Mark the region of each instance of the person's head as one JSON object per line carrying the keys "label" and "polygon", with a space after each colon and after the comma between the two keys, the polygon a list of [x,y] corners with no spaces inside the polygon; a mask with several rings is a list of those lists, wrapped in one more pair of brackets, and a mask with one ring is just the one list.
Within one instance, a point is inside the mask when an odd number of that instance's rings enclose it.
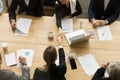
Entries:
{"label": "person's head", "polygon": [[43,56],[44,59],[47,65],[54,64],[56,59],[57,59],[57,52],[55,48],[56,47],[50,46],[48,46],[45,50]]}
{"label": "person's head", "polygon": [[107,67],[107,69],[106,69],[108,73],[110,78],[112,79],[110,80],[120,80],[120,61],[114,61],[116,62],[111,62]]}

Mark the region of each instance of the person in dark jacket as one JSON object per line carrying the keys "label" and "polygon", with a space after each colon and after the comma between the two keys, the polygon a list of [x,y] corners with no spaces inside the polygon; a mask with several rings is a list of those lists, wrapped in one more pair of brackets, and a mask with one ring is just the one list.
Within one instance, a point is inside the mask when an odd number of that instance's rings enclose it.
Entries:
{"label": "person in dark jacket", "polygon": [[113,22],[119,17],[120,9],[120,0],[90,0],[89,9],[88,10],[89,20],[92,24],[94,27],[103,26],[107,24],[109,24]]}
{"label": "person in dark jacket", "polygon": [[62,44],[62,40],[61,36],[59,36],[57,37],[59,44],[60,42],[59,50],[58,48],[59,54],[59,65],[56,65],[55,62],[57,58],[57,52],[55,48],[56,47],[51,46],[48,46],[45,50],[43,54],[44,61],[46,62],[46,65],[42,66],[44,67],[39,67],[35,69],[34,73],[33,80],[66,80],[65,76],[66,70],[67,69],[66,66],[65,57],[64,50]]}
{"label": "person in dark jacket", "polygon": [[[102,66],[102,67],[97,70],[92,79],[93,80],[120,80],[120,61],[113,61],[115,62],[108,63]],[[106,70],[108,74],[108,76],[104,76],[105,72]]]}
{"label": "person in dark jacket", "polygon": [[1,53],[0,56],[0,80],[29,80],[30,78],[30,70],[26,65],[26,58],[25,58],[21,56],[19,58],[19,62],[21,63],[22,67],[22,76],[19,76],[17,75],[12,71],[8,68],[3,68],[1,67],[2,63]]}
{"label": "person in dark jacket", "polygon": [[19,6],[18,14],[22,14],[23,13],[28,15],[40,17],[41,16],[44,14],[43,9],[43,0],[12,0],[11,4],[8,11],[9,13],[9,18],[11,26],[13,31],[15,31],[16,27],[16,13],[15,12],[18,6]]}
{"label": "person in dark jacket", "polygon": [[56,24],[59,29],[59,35],[60,35],[62,31],[60,30],[62,29],[61,20],[63,18],[70,18],[80,15],[82,13],[82,9],[80,4],[78,0],[58,0],[56,1],[55,2],[55,8],[56,20]]}

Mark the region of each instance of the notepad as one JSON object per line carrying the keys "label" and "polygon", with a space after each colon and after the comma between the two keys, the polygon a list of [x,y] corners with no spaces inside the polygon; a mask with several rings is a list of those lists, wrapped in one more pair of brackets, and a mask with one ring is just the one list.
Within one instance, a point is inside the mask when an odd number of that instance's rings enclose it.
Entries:
{"label": "notepad", "polygon": [[15,31],[15,35],[24,35],[24,36],[28,35],[28,34],[32,20],[32,19],[25,18],[21,18],[17,21],[16,26],[17,29]]}
{"label": "notepad", "polygon": [[32,66],[32,62],[34,51],[35,50],[27,49],[21,49],[17,51],[17,67],[20,67],[21,65],[18,60],[19,60],[19,56],[22,56],[26,58],[26,62],[28,67],[31,67]]}
{"label": "notepad", "polygon": [[92,54],[88,54],[80,57],[78,57],[78,59],[83,69],[88,76],[89,76],[95,73],[99,67],[95,59]]}
{"label": "notepad", "polygon": [[16,57],[15,58],[15,53],[8,53],[10,54],[6,54],[5,57],[5,61],[7,66],[12,66],[17,64]]}
{"label": "notepad", "polygon": [[101,27],[97,27],[97,32],[100,40],[112,40],[112,36],[109,26],[99,26]]}
{"label": "notepad", "polygon": [[87,35],[85,31],[83,30],[85,29],[81,29],[79,30],[65,34],[65,37],[69,45],[72,45],[82,41],[86,41],[89,40],[90,36],[91,35]]}
{"label": "notepad", "polygon": [[69,19],[62,19],[61,24],[62,22],[62,32],[72,32],[73,30],[73,19],[71,18]]}

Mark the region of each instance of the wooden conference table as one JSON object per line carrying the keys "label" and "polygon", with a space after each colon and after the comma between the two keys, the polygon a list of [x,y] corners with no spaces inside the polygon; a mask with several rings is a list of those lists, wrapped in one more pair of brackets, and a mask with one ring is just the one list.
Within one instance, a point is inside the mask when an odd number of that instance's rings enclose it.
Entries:
{"label": "wooden conference table", "polygon": [[[30,72],[31,78],[32,79],[34,71],[36,67],[41,66],[45,63],[43,59],[43,53],[46,47],[50,45],[52,45],[56,47],[57,50],[58,48],[58,43],[56,39],[57,33],[58,33],[58,29],[56,25],[55,18],[53,17],[44,16],[39,18],[38,17],[34,17],[23,15],[18,15],[17,18],[23,17],[28,18],[32,18],[32,22],[28,36],[16,36],[12,31],[9,22],[7,13],[5,13],[0,16],[0,44],[3,42],[8,42],[8,49],[9,53],[14,52],[16,53],[18,49],[31,49],[35,51],[34,53],[32,65],[30,68]],[[79,44],[73,46],[69,46],[65,38],[63,38],[63,44],[65,51],[65,55],[68,56],[69,52],[71,49],[75,51],[76,51],[76,59],[77,69],[73,70],[72,71],[68,58],[66,62],[67,66],[67,71],[66,76],[65,74],[67,80],[89,80],[92,78],[92,74],[91,76],[87,76],[83,70],[77,58],[77,57],[85,55],[89,53],[91,53],[95,58],[97,62],[100,66],[105,63],[117,60],[120,60],[120,29],[119,24],[120,26],[120,21],[116,21],[110,25],[109,24],[112,33],[113,39],[114,40],[108,41],[100,41],[97,34],[96,29],[94,29],[87,19],[75,18],[77,19],[73,19],[74,24],[72,25],[74,26],[73,29],[74,31],[80,29],[80,22],[82,22],[82,27],[88,34],[90,29],[94,30],[95,34],[95,38],[91,38],[88,42],[79,43]],[[21,75],[21,69],[17,67],[11,67],[12,71],[14,71],[16,74]],[[53,31],[54,33],[54,38],[52,41],[48,40],[48,33],[49,31]],[[2,49],[0,46],[0,52],[2,53],[3,61],[2,67],[5,67],[6,65],[5,61],[4,60],[4,54]]]}

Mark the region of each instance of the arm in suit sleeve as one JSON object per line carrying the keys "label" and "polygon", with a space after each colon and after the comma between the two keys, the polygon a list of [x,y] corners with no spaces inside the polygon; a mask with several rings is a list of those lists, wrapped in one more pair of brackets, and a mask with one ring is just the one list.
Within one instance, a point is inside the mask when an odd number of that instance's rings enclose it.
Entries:
{"label": "arm in suit sleeve", "polygon": [[58,72],[62,72],[59,74],[64,75],[66,73],[66,69],[65,56],[64,50],[61,46],[59,49],[59,69],[60,71]]}
{"label": "arm in suit sleeve", "polygon": [[22,67],[22,76],[23,80],[29,80],[30,78],[30,69],[27,67]]}
{"label": "arm in suit sleeve", "polygon": [[78,0],[76,0],[76,9],[77,11],[70,16],[73,17],[78,15],[82,13],[82,9],[80,4]]}
{"label": "arm in suit sleeve", "polygon": [[120,11],[120,7],[118,8],[117,8],[113,14],[105,20],[108,20],[108,24],[112,23],[113,22],[119,17]]}
{"label": "arm in suit sleeve", "polygon": [[92,79],[93,80],[103,80],[104,72],[105,74],[105,69],[101,67],[101,68],[98,69],[94,75]]}
{"label": "arm in suit sleeve", "polygon": [[90,2],[88,10],[89,21],[94,18],[95,18],[95,11],[94,13],[95,4],[94,0],[90,0]]}
{"label": "arm in suit sleeve", "polygon": [[9,8],[8,13],[9,11],[9,20],[13,19],[16,20],[16,15],[15,11],[17,8],[17,0],[12,0],[12,1]]}
{"label": "arm in suit sleeve", "polygon": [[60,6],[57,0],[55,3],[55,10],[56,22],[57,27],[60,28],[58,27],[62,28],[61,25],[61,15]]}
{"label": "arm in suit sleeve", "polygon": [[44,15],[43,6],[44,2],[43,4],[43,0],[40,0],[39,7],[38,6],[38,11],[37,15],[39,12],[39,16],[43,16]]}

